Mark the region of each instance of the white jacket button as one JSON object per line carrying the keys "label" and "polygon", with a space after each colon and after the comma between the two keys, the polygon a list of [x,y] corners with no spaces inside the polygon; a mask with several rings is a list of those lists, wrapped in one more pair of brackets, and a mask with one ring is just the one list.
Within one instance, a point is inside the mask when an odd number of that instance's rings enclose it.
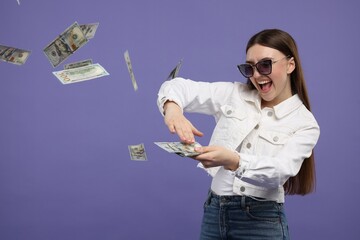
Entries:
{"label": "white jacket button", "polygon": [[240,189],[241,192],[244,192],[245,191],[245,187],[243,186],[241,186]]}
{"label": "white jacket button", "polygon": [[225,113],[228,115],[232,114],[232,112],[233,111],[229,110]]}

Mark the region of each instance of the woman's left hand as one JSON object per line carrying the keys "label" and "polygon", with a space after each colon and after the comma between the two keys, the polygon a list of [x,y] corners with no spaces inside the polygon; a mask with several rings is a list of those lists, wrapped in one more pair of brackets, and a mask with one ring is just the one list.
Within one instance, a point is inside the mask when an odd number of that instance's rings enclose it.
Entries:
{"label": "woman's left hand", "polygon": [[200,153],[200,155],[192,158],[202,163],[205,168],[221,166],[224,166],[225,169],[232,170],[236,170],[238,167],[240,162],[240,158],[238,154],[235,152],[220,146],[201,146],[203,147],[199,147],[195,148],[195,151]]}

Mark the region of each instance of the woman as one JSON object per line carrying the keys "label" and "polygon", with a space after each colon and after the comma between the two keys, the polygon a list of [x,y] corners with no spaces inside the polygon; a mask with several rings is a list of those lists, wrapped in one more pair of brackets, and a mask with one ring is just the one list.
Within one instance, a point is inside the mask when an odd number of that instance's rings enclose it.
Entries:
{"label": "woman", "polygon": [[224,82],[205,83],[177,78],[162,84],[158,96],[158,106],[171,133],[176,133],[183,143],[192,144],[195,140],[194,136],[204,135],[183,115],[183,111],[207,114],[215,116],[216,124],[209,145],[194,149],[201,154],[193,158],[212,176],[211,189],[204,205],[204,213],[200,239],[289,239],[288,227],[283,207],[285,194],[308,194],[314,190],[315,178],[313,149],[319,137],[320,129],[311,111],[303,74],[296,44],[293,38],[286,32],[276,29],[268,29],[255,34],[249,41],[246,48],[246,63],[238,65],[241,74],[248,79],[248,84]]}

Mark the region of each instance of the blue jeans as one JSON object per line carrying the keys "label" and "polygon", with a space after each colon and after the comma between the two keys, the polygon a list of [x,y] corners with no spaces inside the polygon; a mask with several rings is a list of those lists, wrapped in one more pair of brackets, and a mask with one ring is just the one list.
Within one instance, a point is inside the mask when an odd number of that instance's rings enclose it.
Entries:
{"label": "blue jeans", "polygon": [[219,196],[210,191],[204,206],[204,214],[202,222],[200,240],[233,240],[237,239],[246,240],[286,240],[290,239],[289,235],[287,222],[283,207],[283,205],[273,201],[256,200],[252,198],[243,196]]}

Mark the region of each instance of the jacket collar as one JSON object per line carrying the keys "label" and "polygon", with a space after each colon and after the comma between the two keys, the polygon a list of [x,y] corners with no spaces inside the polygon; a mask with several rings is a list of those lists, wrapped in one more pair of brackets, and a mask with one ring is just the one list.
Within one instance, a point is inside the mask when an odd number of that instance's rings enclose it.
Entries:
{"label": "jacket collar", "polygon": [[287,115],[297,109],[303,104],[300,98],[299,98],[298,94],[296,94],[282,102],[277,105],[273,107],[275,114],[277,118],[281,118]]}
{"label": "jacket collar", "polygon": [[[281,118],[287,115],[297,109],[303,104],[301,100],[298,95],[299,94],[296,94],[291,97],[273,107],[273,109],[277,118]],[[249,91],[243,92],[243,99],[246,101],[254,102],[256,106],[260,111],[261,107],[261,98],[256,89],[251,91]]]}
{"label": "jacket collar", "polygon": [[246,91],[242,92],[242,98],[246,101],[250,102],[254,102],[255,105],[257,109],[261,110],[261,98],[256,89],[254,89],[250,91]]}

